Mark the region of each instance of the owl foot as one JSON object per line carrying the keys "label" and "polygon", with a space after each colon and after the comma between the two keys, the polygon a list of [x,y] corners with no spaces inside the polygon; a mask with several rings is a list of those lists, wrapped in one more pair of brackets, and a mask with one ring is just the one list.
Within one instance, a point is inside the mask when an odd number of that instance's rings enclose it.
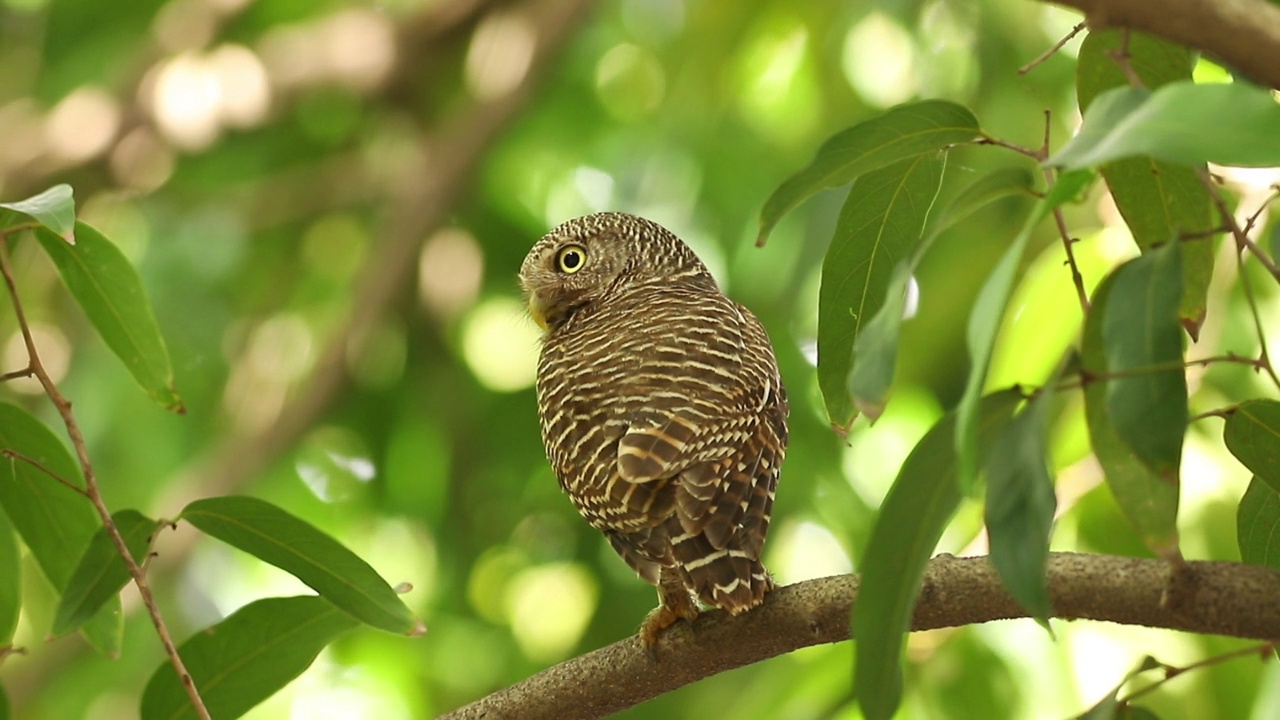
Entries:
{"label": "owl foot", "polygon": [[692,622],[699,616],[699,609],[692,596],[675,570],[668,568],[662,568],[658,590],[661,604],[648,614],[640,627],[639,636],[643,646],[651,658],[656,660],[655,644],[659,633],[682,619]]}

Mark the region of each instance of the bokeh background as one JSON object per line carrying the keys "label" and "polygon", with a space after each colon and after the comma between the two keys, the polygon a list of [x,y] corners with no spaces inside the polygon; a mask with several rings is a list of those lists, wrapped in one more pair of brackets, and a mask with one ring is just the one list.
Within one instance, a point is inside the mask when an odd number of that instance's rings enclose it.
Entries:
{"label": "bokeh background", "polygon": [[[112,237],[141,271],[173,356],[186,417],[152,405],[89,327],[34,243],[19,243],[13,258],[40,348],[82,421],[109,506],[172,517],[192,498],[245,492],[280,504],[342,539],[394,583],[412,583],[407,599],[430,628],[413,640],[362,629],[340,638],[296,683],[249,714],[250,718],[423,718],[454,708],[556,662],[632,634],[656,598],[576,515],[544,462],[532,388],[538,340],[514,279],[526,249],[553,224],[604,208],[637,212],[665,224],[693,245],[732,296],[754,309],[771,332],[792,400],[792,440],[765,560],[782,583],[854,570],[877,506],[907,451],[962,390],[964,317],[977,287],[1020,223],[1028,203],[1010,198],[943,234],[918,274],[919,314],[906,325],[899,384],[885,417],[838,439],[824,417],[813,368],[818,272],[844,193],[825,193],[789,216],[763,250],[752,247],[762,201],[833,132],[907,99],[937,96],[970,105],[988,131],[1023,146],[1040,143],[1047,109],[1056,147],[1076,124],[1073,53],[1079,39],[1026,75],[1017,72],[1079,21],[1070,13],[1028,0],[862,0],[855,2],[623,0],[131,0],[0,0],[0,199],[17,200],[59,182],[73,183],[81,217]],[[1183,665],[1241,643],[1135,628],[1055,623],[1056,640],[1028,621],[913,635],[904,718],[1057,718],[1080,712],[1108,692],[1145,653]],[[46,640],[55,598],[35,569],[28,568],[19,655],[5,659],[0,676],[19,719],[134,718],[141,689],[163,655],[132,588],[126,591],[126,642],[119,660],[99,658],[77,637]],[[630,718],[854,718],[848,643],[803,651],[703,681],[623,714]],[[162,537],[150,575],[174,633],[182,639],[255,598],[307,591],[286,575],[180,526]],[[991,384],[1040,383],[1078,332],[1080,318],[1059,248],[1046,226],[1006,327]],[[1064,403],[1052,436],[1061,501],[1054,547],[1144,555],[1089,459],[1078,402]],[[1234,507],[1248,478],[1223,453],[1216,419],[1197,423],[1188,439],[1182,523],[1187,556],[1235,560]],[[1272,718],[1280,715],[1280,676],[1274,666],[1240,660],[1184,676],[1149,698],[1168,717]],[[1135,252],[1113,210],[1098,193],[1068,214],[1088,283]],[[1254,351],[1230,253],[1221,257],[1198,355]],[[1194,375],[1193,412],[1262,393],[1247,369],[1220,365]],[[994,166],[1030,164],[999,148],[962,148],[950,155],[945,195]],[[966,505],[941,544],[950,552],[982,552],[981,508]],[[0,357],[7,371],[25,363],[11,307],[0,308]],[[7,382],[0,396],[55,421],[33,384]],[[1235,173],[1228,181],[1253,198],[1275,178]],[[1220,80],[1223,71],[1202,61],[1197,77]]]}

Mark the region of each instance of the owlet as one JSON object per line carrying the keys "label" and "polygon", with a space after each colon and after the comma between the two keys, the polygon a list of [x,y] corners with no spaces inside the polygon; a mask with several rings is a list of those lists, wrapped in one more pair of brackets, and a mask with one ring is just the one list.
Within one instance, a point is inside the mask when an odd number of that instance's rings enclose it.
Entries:
{"label": "owlet", "polygon": [[533,318],[545,331],[537,373],[538,412],[546,453],[561,485],[583,517],[606,536],[614,549],[641,577],[658,588],[661,605],[644,620],[639,637],[651,649],[658,633],[681,618],[692,620],[699,614],[696,600],[737,614],[759,605],[775,584],[760,560],[787,441],[788,403],[768,336],[756,316],[721,293],[711,275],[687,245],[664,227],[625,213],[601,213],[565,222],[536,243],[523,262],[519,277]]}

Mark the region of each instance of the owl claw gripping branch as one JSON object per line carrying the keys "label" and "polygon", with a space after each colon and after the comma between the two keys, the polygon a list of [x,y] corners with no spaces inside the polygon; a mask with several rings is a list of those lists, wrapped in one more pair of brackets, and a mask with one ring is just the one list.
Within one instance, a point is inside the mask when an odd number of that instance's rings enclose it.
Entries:
{"label": "owl claw gripping branch", "polygon": [[546,452],[561,485],[586,521],[603,533],[620,556],[659,592],[660,604],[643,622],[639,638],[651,650],[658,633],[680,619],[696,619],[699,602],[738,614],[759,605],[775,584],[760,560],[787,440],[787,399],[764,327],[747,309],[724,296],[703,264],[679,238],[654,222],[622,213],[601,213],[565,222],[536,243],[524,261],[519,276],[534,320],[546,331],[537,372],[538,411]]}

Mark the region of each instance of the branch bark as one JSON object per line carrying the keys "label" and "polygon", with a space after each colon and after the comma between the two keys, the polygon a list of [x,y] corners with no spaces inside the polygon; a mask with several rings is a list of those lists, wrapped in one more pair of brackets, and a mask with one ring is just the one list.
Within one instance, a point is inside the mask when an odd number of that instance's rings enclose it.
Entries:
{"label": "branch bark", "polygon": [[[859,587],[859,577],[850,575],[807,581],[778,589],[757,609],[735,618],[721,611],[704,612],[693,624],[679,623],[661,636],[652,660],[634,636],[564,662],[441,717],[451,720],[507,718],[571,720],[603,717],[711,675],[744,666],[805,647],[849,640],[850,617]],[[1055,617],[1066,620],[1084,619],[1262,640],[1280,639],[1280,571],[1229,562],[1191,562],[1178,569],[1161,560],[1056,552],[1050,556],[1047,575]],[[943,554],[929,564],[918,596],[912,630],[938,629],[1028,616],[1007,593],[986,557],[958,558]]]}
{"label": "branch bark", "polygon": [[1082,10],[1090,29],[1097,30],[1112,27],[1139,30],[1206,52],[1257,82],[1280,89],[1280,10],[1280,6],[1261,0],[1041,0]]}

